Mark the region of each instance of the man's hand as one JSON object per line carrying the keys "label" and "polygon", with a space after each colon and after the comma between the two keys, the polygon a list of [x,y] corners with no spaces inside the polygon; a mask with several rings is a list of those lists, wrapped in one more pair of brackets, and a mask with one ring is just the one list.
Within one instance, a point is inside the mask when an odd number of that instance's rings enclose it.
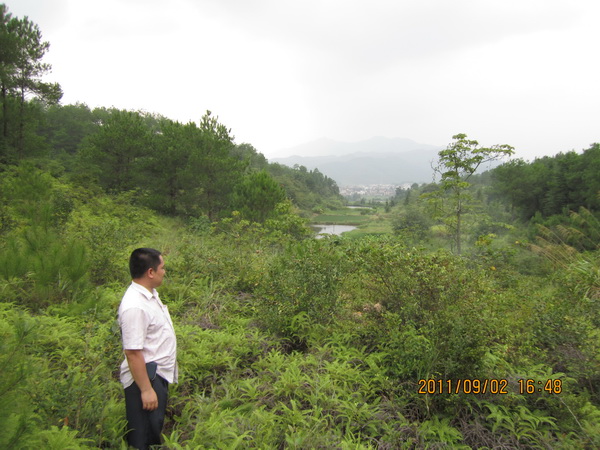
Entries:
{"label": "man's hand", "polygon": [[146,391],[142,391],[141,396],[142,401],[144,410],[152,411],[158,408],[158,399],[156,393],[152,387]]}
{"label": "man's hand", "polygon": [[141,350],[131,350],[127,349],[124,351],[128,361],[129,367],[135,382],[141,390],[141,398],[144,410],[152,411],[158,408],[158,399],[150,381],[146,370],[145,361],[143,354]]}

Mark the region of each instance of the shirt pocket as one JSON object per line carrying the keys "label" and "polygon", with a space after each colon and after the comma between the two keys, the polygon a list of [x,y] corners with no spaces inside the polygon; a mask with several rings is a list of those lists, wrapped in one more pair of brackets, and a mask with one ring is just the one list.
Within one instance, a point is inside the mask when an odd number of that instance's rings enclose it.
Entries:
{"label": "shirt pocket", "polygon": [[148,329],[148,337],[152,338],[156,338],[160,337],[164,328],[169,326],[167,320],[162,312],[152,312],[151,318]]}

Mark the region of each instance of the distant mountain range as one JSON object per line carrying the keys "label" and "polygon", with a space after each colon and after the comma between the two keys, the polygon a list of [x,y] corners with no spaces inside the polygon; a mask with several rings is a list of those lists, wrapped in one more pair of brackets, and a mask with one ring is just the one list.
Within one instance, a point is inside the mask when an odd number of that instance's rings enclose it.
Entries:
{"label": "distant mountain range", "polygon": [[394,184],[398,185],[415,182],[419,183],[432,181],[433,173],[431,166],[432,162],[436,162],[438,154],[442,147],[418,143],[408,139],[375,137],[368,140],[350,143],[340,142],[327,139],[322,139],[284,150],[279,153],[283,156],[268,159],[270,161],[292,167],[297,164],[304,166],[310,170],[318,169],[322,173],[336,181],[339,186],[386,184]]}

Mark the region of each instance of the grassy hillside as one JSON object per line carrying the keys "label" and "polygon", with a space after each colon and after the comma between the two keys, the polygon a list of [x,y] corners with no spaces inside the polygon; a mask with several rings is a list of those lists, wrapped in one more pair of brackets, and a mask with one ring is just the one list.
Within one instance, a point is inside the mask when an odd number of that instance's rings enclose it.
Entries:
{"label": "grassy hillside", "polygon": [[[299,240],[280,226],[227,219],[202,229],[180,219],[164,217],[136,205],[126,196],[89,195],[48,174],[35,173],[40,190],[21,189],[5,171],[3,208],[0,322],[2,345],[0,364],[5,368],[0,387],[0,444],[4,448],[120,448],[124,431],[124,403],[117,373],[122,354],[115,313],[128,281],[126,268],[129,251],[142,244],[163,250],[167,264],[167,279],[159,292],[171,310],[178,336],[180,383],[173,386],[164,435],[166,448],[594,448],[600,444],[598,306],[597,253],[573,253],[556,265],[520,244],[458,257],[440,249],[433,251],[406,246],[406,239],[390,235]],[[385,213],[363,216],[376,223]],[[561,250],[548,241],[547,251]]]}

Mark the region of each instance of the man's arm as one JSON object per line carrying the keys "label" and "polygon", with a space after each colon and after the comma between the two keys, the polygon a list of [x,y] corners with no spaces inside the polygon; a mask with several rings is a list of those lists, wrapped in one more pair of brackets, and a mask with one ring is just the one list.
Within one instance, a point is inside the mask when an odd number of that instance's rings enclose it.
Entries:
{"label": "man's arm", "polygon": [[141,391],[141,397],[144,410],[152,411],[158,408],[158,401],[156,393],[153,388],[147,373],[145,360],[143,355],[142,350],[128,350],[124,350],[133,379]]}

